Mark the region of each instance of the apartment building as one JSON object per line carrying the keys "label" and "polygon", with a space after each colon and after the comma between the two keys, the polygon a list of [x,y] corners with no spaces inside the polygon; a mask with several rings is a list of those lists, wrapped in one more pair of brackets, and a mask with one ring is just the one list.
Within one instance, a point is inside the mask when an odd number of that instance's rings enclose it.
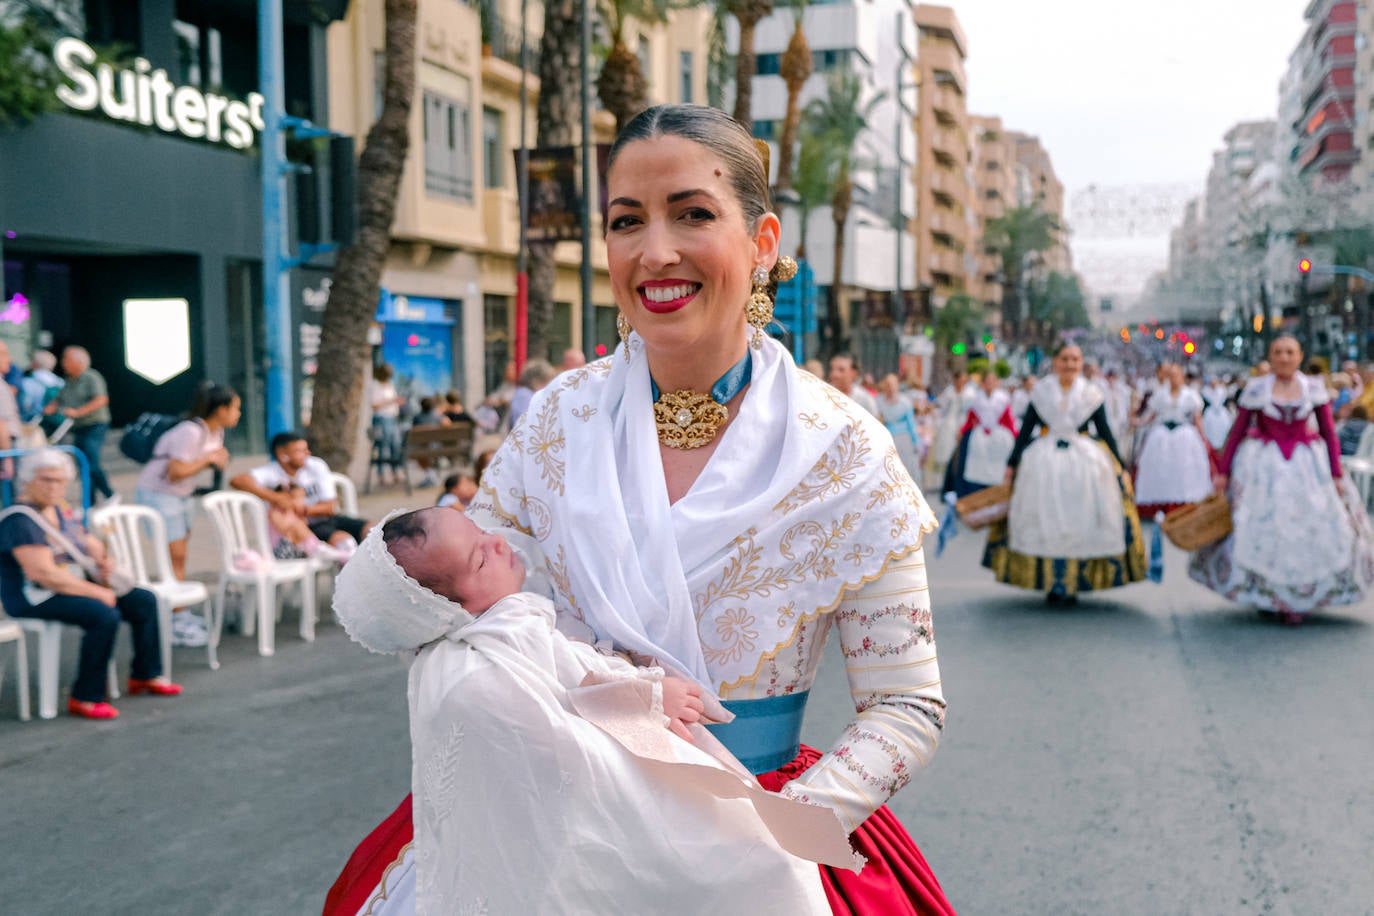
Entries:
{"label": "apartment building", "polygon": [[[819,288],[820,348],[829,351],[846,345],[865,351],[860,357],[877,368],[897,365],[893,305],[899,270],[906,316],[915,308],[916,268],[911,255],[916,246],[908,226],[918,210],[912,180],[914,141],[909,114],[898,114],[898,93],[893,91],[900,69],[904,84],[913,81],[908,56],[915,51],[916,35],[905,0],[858,0],[810,5],[803,13],[802,27],[813,56],[814,72],[801,90],[801,106],[826,95],[828,74],[841,69],[860,76],[864,104],[883,93],[871,110],[866,132],[858,141],[854,159],[866,165],[852,175],[855,189],[845,229],[843,265],[834,264],[835,229],[830,206],[815,207],[807,222],[807,259]],[[751,114],[755,136],[769,142],[775,179],[778,158],[777,149],[787,105],[787,88],[778,70],[795,27],[795,10],[783,7],[758,23],[755,33],[757,67],[752,86]],[[782,247],[788,253],[796,251],[802,236],[798,209],[784,203]],[[738,29],[733,19],[728,23],[727,46],[732,54],[738,49]],[[837,315],[827,311],[833,301],[841,302]],[[883,332],[879,342],[870,331]],[[903,180],[897,183],[899,161]]]}
{"label": "apartment building", "polygon": [[[1361,149],[1368,144],[1360,142],[1357,133],[1363,117],[1357,119],[1356,98],[1361,89],[1357,76],[1357,65],[1362,58],[1367,61],[1367,47],[1371,33],[1357,31],[1364,0],[1312,0],[1305,12],[1307,28],[1290,61],[1286,90],[1298,101],[1290,127],[1293,135],[1289,157],[1302,177],[1341,181],[1349,177],[1361,159]],[[1362,75],[1368,80],[1369,70]]]}
{"label": "apartment building", "polygon": [[1001,278],[1003,267],[999,253],[984,247],[981,242],[989,220],[1002,218],[1010,207],[1016,206],[1018,171],[1013,146],[1009,141],[1001,119],[993,116],[973,116],[970,120],[975,142],[974,146],[975,211],[978,218],[977,241],[970,256],[974,259],[974,270],[970,272],[970,294],[984,304],[990,325],[996,326],[999,320],[1003,288]]}
{"label": "apartment building", "polygon": [[968,85],[964,66],[968,52],[968,42],[954,10],[948,7],[920,3],[912,10],[919,37],[916,58],[917,81],[920,87],[916,118],[917,201],[915,225],[917,278],[931,293],[932,304],[939,308],[955,293],[975,294],[973,286],[978,277],[977,250],[980,236],[973,175],[973,130],[966,102]]}
{"label": "apartment building", "polygon": [[[1057,176],[1049,153],[1042,145],[1038,137],[1015,131],[1008,133],[1008,141],[1011,145],[1018,171],[1017,182],[1017,206],[1026,207],[1034,205],[1054,217],[1059,226],[1065,224],[1065,195],[1063,183]],[[1043,270],[1065,274],[1074,274],[1073,260],[1066,233],[1061,233],[1056,245],[1042,255]]]}
{"label": "apartment building", "polygon": [[1361,154],[1356,170],[1357,180],[1364,189],[1374,188],[1374,0],[1364,0],[1358,5],[1355,41],[1356,57],[1356,94],[1353,120],[1356,131],[1355,144]]}
{"label": "apartment building", "polygon": [[[520,145],[519,0],[492,0],[479,6],[452,0],[420,0],[417,36],[417,86],[412,114],[410,151],[399,194],[392,244],[382,278],[383,300],[378,316],[384,357],[421,388],[435,389],[446,372],[450,385],[477,399],[497,384],[513,351],[519,218],[514,150]],[[363,137],[380,111],[384,39],[383,0],[353,0],[346,18],[329,29],[329,107],[335,128]],[[644,65],[651,102],[700,101],[706,96],[707,9],[676,10],[665,25],[641,28],[632,23],[627,38]],[[563,348],[583,346],[579,242],[559,242],[556,248],[555,314],[547,355],[556,361]],[[592,248],[597,344],[615,346],[615,312],[598,217],[594,213]],[[542,6],[529,4],[530,66],[527,141],[535,145],[538,43],[542,30]],[[613,138],[613,118],[599,109],[593,116],[594,141],[608,144]]]}

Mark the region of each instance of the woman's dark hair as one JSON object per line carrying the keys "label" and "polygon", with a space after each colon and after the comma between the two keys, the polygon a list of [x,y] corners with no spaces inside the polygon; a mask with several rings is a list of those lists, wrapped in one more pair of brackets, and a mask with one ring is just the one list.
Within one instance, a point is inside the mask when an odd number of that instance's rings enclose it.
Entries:
{"label": "woman's dark hair", "polygon": [[1078,348],[1078,345],[1069,340],[1060,340],[1053,348],[1050,354],[1052,359],[1058,358],[1065,350],[1071,347]]}
{"label": "woman's dark hair", "polygon": [[434,411],[437,405],[435,397],[431,396],[425,396],[420,399],[419,405],[422,413],[428,413]]}
{"label": "woman's dark hair", "polygon": [[1350,417],[1351,419],[1368,420],[1368,413],[1365,407],[1359,404],[1352,405]]}
{"label": "woman's dark hair", "polygon": [[1288,340],[1293,342],[1302,353],[1302,346],[1296,336],[1290,333],[1281,333],[1272,338],[1266,351],[1272,348],[1274,344],[1281,340]]}
{"label": "woman's dark hair", "polygon": [[373,373],[374,379],[379,382],[384,383],[389,382],[393,376],[393,369],[388,363],[381,363],[374,368]]}
{"label": "woman's dark hair", "polygon": [[650,107],[632,119],[619,134],[611,148],[608,161],[608,171],[613,167],[621,151],[630,143],[661,136],[674,136],[693,141],[708,149],[724,162],[729,172],[728,178],[751,232],[760,218],[772,209],[766,167],[753,137],[743,125],[718,109],[698,105],[674,104]]}
{"label": "woman's dark hair", "polygon": [[206,381],[198,388],[191,407],[191,417],[196,419],[207,420],[219,409],[230,406],[239,396],[233,388],[210,381]]}
{"label": "woman's dark hair", "polygon": [[480,486],[484,472],[495,457],[496,450],[486,450],[476,460],[474,467],[475,473],[475,482]]}

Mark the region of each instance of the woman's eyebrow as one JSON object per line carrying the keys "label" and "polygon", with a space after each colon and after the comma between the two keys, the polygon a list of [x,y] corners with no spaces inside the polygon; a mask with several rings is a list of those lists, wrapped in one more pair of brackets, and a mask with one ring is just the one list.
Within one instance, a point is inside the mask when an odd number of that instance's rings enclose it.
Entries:
{"label": "woman's eyebrow", "polygon": [[[676,192],[668,195],[666,199],[667,203],[672,204],[698,196],[704,196],[716,201],[716,196],[706,189],[695,188]],[[643,204],[639,201],[628,197],[617,197],[609,202],[608,208],[619,205],[634,208],[642,208]]]}

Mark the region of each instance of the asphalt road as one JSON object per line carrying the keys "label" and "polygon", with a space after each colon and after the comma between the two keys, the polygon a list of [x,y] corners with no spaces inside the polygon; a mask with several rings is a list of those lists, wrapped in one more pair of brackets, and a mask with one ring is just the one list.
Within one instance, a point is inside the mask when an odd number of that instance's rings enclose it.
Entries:
{"label": "asphalt road", "polygon": [[[892,802],[962,914],[1374,914],[1374,606],[1320,614],[1301,629],[1282,629],[1189,583],[1181,554],[1171,553],[1165,586],[1137,585],[1063,608],[1046,606],[1038,596],[994,584],[977,563],[981,538],[963,534],[931,568],[937,637],[951,717],[934,762]],[[125,698],[118,722],[16,720],[12,673],[0,695],[0,783],[5,841],[0,863],[0,914],[302,914],[318,912],[323,893],[357,840],[396,804],[407,789],[409,765],[403,669],[392,659],[366,654],[329,623],[309,646],[297,638],[289,615],[272,659],[260,659],[247,638],[227,637],[218,673],[206,669],[202,652],[178,650],[176,676],[188,689],[181,699]],[[821,747],[838,735],[852,710],[833,644],[812,698],[804,738]],[[76,640],[68,639],[63,681],[69,680]]]}

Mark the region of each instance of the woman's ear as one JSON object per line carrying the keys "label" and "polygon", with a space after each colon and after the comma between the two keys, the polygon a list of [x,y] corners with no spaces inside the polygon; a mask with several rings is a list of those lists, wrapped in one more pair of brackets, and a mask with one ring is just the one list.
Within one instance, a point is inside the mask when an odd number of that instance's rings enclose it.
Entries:
{"label": "woman's ear", "polygon": [[770,268],[777,259],[780,253],[780,236],[781,228],[778,216],[771,212],[767,212],[761,217],[755,235],[756,250],[759,257],[759,262]]}

